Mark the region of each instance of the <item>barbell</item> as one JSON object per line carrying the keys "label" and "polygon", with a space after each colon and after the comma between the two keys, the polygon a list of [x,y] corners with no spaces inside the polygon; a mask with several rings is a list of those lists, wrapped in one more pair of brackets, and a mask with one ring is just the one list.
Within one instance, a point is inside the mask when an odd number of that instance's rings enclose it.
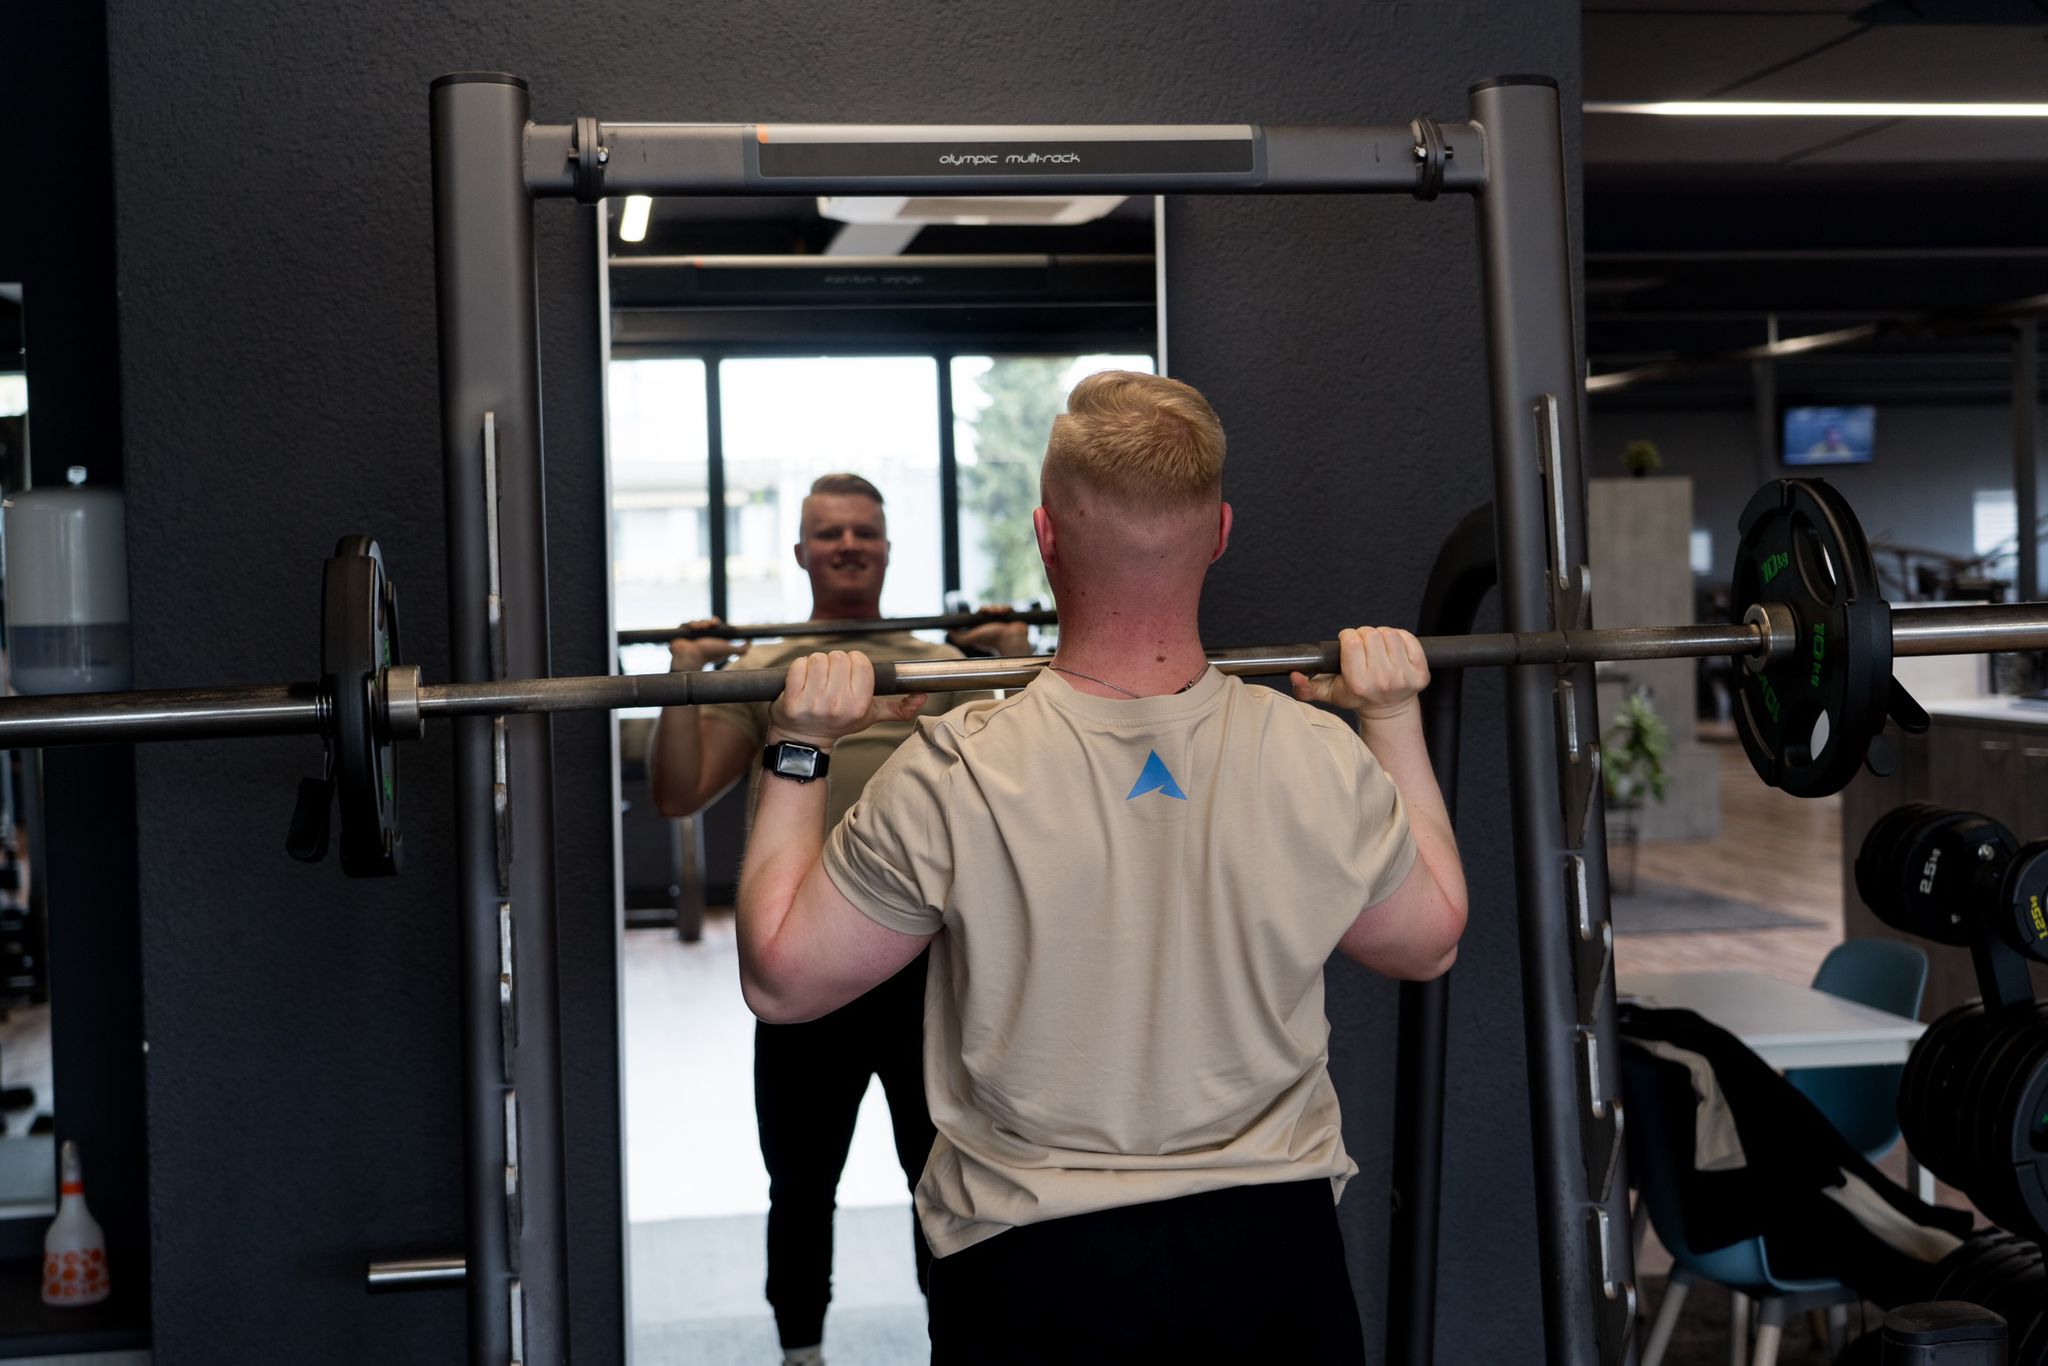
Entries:
{"label": "barbell", "polygon": [[[1806,797],[1837,792],[1858,770],[1890,715],[1908,727],[1925,726],[1925,717],[1891,678],[1893,657],[2048,649],[2048,603],[1978,604],[1916,608],[1893,614],[1879,593],[1870,550],[1845,500],[1823,481],[1786,479],[1764,486],[1744,511],[1731,600],[1742,619],[1733,623],[1439,636],[1421,642],[1431,670],[1721,656],[1744,660],[1736,707],[1737,728],[1753,765],[1767,783]],[[417,666],[398,663],[396,592],[376,543],[364,535],[342,539],[323,571],[322,676],[310,682],[0,698],[0,748],[317,733],[326,747],[330,778],[303,783],[288,848],[309,861],[324,856],[329,805],[339,798],[342,866],[352,877],[394,874],[400,865],[396,745],[423,737],[429,722],[460,717],[771,701],[782,691],[786,668],[428,683]],[[877,693],[948,692],[1025,686],[1051,661],[1036,657],[875,663]],[[1211,651],[1211,665],[1237,677],[1337,671],[1338,643],[1327,641]]]}
{"label": "barbell", "polygon": [[959,612],[932,616],[723,625],[718,627],[633,628],[616,633],[619,646],[665,644],[674,639],[716,638],[734,640],[786,639],[924,631],[959,631],[990,624],[1019,623],[1030,625],[1057,625],[1058,613],[1048,610],[1024,609],[995,612]]}

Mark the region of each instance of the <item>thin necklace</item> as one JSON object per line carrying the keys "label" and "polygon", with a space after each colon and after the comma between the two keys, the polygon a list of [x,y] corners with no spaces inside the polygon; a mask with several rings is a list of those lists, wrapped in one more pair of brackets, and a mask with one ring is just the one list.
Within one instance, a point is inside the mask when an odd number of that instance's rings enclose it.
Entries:
{"label": "thin necklace", "polygon": [[[1047,668],[1052,671],[1083,679],[1111,689],[1133,699],[1142,698],[1140,694],[1109,681],[1055,664],[1047,664]],[[1187,692],[1207,674],[1209,666],[1206,660],[1201,670],[1175,691],[1175,695]]]}

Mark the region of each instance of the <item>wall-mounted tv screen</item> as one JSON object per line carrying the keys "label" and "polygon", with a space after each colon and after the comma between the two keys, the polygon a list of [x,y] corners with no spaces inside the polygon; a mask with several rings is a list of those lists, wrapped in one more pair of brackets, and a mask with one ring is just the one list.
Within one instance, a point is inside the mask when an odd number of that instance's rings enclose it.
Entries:
{"label": "wall-mounted tv screen", "polygon": [[1873,459],[1875,408],[1870,406],[1847,407],[1790,407],[1784,410],[1782,460],[1786,465],[1814,465],[1868,463]]}

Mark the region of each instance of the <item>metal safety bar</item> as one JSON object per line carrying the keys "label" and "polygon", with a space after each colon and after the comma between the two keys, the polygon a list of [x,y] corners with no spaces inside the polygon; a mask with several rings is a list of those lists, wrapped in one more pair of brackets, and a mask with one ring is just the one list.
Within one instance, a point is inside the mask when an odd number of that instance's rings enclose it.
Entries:
{"label": "metal safety bar", "polygon": [[387,1260],[369,1263],[364,1283],[369,1291],[385,1291],[444,1288],[463,1284],[466,1276],[465,1260],[460,1256],[450,1256]]}

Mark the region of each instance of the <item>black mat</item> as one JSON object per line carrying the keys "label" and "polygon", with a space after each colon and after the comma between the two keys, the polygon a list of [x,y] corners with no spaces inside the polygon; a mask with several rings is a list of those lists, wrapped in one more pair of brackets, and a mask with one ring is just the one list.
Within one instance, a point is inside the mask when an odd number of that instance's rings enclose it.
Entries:
{"label": "black mat", "polygon": [[1612,921],[1616,934],[1634,934],[1800,928],[1813,928],[1816,922],[1703,891],[1639,879],[1632,895],[1612,895]]}

